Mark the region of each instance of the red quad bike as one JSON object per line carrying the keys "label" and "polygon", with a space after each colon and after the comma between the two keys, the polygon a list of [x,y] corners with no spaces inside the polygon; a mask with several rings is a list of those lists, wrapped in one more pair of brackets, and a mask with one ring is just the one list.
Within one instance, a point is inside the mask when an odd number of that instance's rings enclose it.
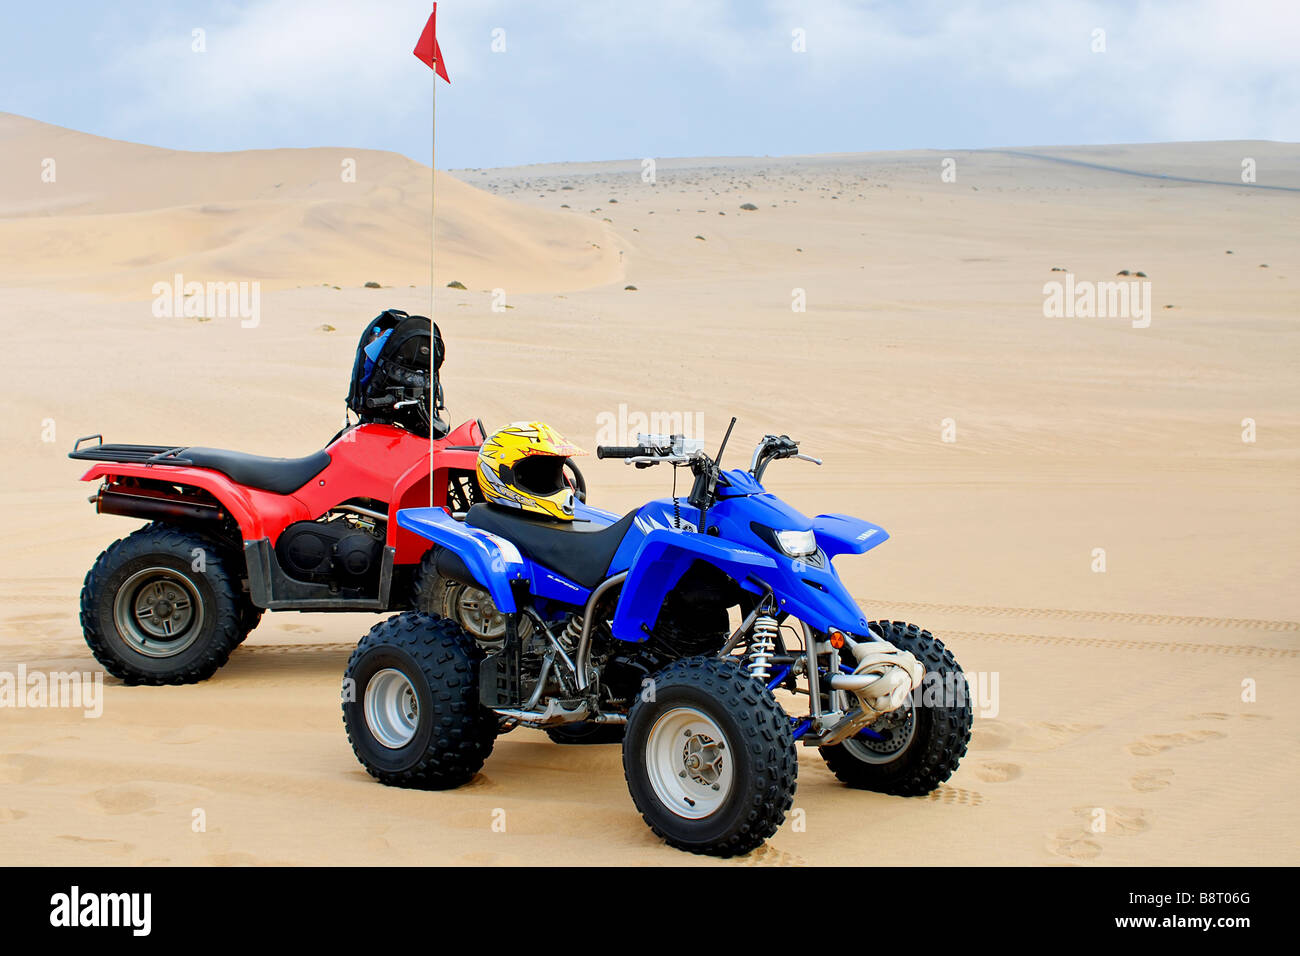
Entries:
{"label": "red quad bike", "polygon": [[477,452],[484,436],[482,422],[469,421],[452,430],[436,414],[443,409],[437,371],[444,355],[440,333],[428,318],[388,309],[367,326],[358,348],[347,405],[356,415],[324,449],[301,458],[272,458],[197,446],[104,444],[98,435],[79,439],[69,457],[96,462],[81,479],[101,483],[90,500],[98,512],[141,518],[149,523],[106,548],[87,575],[81,595],[81,622],[90,651],[109,673],[131,684],[183,684],[210,678],[257,624],[264,610],[383,612],[415,607],[439,613],[448,595],[433,570],[420,571],[430,543],[389,519],[400,509],[432,505],[463,513],[479,498],[475,473]]}

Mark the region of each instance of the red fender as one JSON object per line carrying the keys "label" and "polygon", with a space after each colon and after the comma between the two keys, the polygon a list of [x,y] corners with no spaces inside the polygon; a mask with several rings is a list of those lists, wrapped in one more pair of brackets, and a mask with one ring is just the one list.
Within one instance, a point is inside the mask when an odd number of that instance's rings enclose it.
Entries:
{"label": "red fender", "polygon": [[[184,466],[97,462],[82,477],[83,482],[132,477],[160,481],[202,489],[218,500],[236,521],[246,542],[268,538],[272,546],[289,523],[319,518],[336,505],[353,498],[368,498],[387,503],[392,516],[399,508],[446,504],[448,469],[474,470],[477,462],[477,447],[484,437],[478,423],[470,420],[433,444],[433,502],[430,501],[430,441],[392,426],[368,423],[350,430],[326,448],[332,460],[322,472],[291,494],[283,495],[242,485],[211,469]],[[418,562],[429,542],[389,521],[387,544],[396,547],[395,564]]]}

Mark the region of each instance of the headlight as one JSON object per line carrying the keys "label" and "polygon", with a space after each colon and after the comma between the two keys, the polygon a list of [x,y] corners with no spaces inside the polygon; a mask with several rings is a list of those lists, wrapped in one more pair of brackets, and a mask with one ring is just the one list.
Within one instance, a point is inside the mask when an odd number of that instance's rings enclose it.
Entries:
{"label": "headlight", "polygon": [[803,531],[785,530],[776,532],[776,538],[781,550],[790,557],[801,557],[815,554],[818,549],[814,531],[810,530]]}

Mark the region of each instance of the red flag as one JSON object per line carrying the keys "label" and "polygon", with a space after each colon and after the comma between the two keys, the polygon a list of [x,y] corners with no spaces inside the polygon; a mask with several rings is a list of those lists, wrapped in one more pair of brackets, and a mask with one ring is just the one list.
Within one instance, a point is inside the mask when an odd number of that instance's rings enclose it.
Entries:
{"label": "red flag", "polygon": [[436,3],[434,3],[432,12],[413,52],[416,57],[433,69],[442,78],[449,83],[450,81],[444,65],[443,58],[436,36]]}

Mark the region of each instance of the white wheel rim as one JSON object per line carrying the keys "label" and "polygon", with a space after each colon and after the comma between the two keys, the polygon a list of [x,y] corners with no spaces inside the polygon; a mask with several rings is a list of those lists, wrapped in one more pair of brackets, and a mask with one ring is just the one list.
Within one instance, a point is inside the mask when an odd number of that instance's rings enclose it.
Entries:
{"label": "white wheel rim", "polygon": [[695,708],[681,707],[668,710],[656,720],[648,735],[645,753],[646,766],[650,784],[658,800],[675,815],[692,820],[702,819],[716,812],[730,796],[734,780],[734,762],[730,743],[716,722]]}
{"label": "white wheel rim", "polygon": [[409,679],[399,670],[386,668],[373,675],[366,687],[363,709],[367,726],[371,734],[380,744],[389,749],[400,749],[409,744],[415,735],[418,724],[418,697]]}

